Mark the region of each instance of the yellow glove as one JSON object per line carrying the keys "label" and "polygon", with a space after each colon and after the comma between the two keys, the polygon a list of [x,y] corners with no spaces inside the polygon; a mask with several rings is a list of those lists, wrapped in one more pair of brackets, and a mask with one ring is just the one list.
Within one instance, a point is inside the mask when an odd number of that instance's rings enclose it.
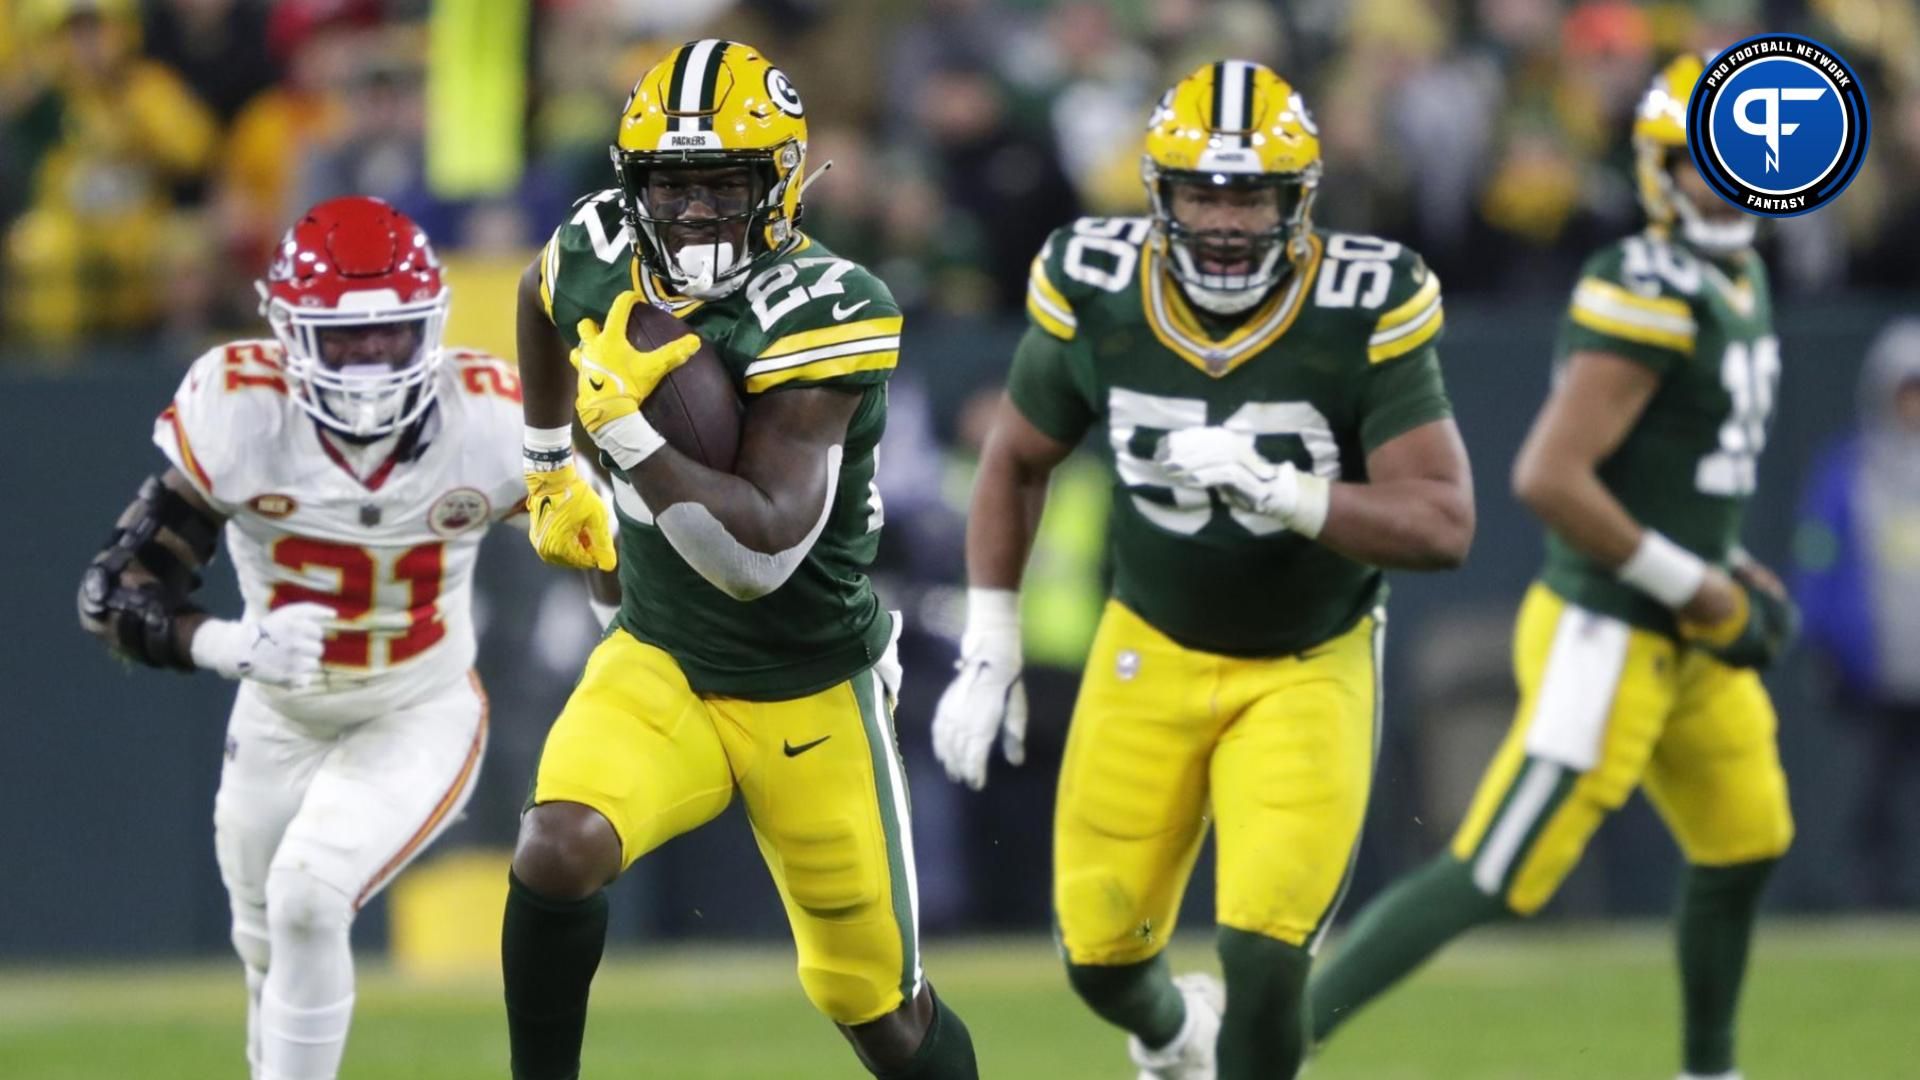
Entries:
{"label": "yellow glove", "polygon": [[702,340],[691,329],[682,337],[648,352],[640,352],[628,341],[627,326],[632,308],[642,300],[635,291],[621,292],[609,310],[604,328],[590,319],[580,319],[576,328],[581,344],[569,355],[580,374],[575,408],[589,433],[596,434],[611,421],[634,413],[662,379],[698,351]]}
{"label": "yellow glove", "polygon": [[618,561],[605,504],[570,463],[558,469],[526,473],[530,521],[529,538],[540,558],[548,563],[580,569],[614,570]]}

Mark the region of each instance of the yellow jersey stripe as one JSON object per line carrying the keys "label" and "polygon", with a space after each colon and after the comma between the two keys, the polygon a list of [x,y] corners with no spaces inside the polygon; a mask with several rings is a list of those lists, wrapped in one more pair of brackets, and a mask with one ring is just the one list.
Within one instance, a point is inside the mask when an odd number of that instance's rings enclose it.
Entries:
{"label": "yellow jersey stripe", "polygon": [[1074,325],[1061,321],[1055,313],[1045,306],[1043,300],[1034,290],[1030,289],[1027,297],[1026,308],[1029,315],[1040,328],[1051,335],[1064,341],[1072,341],[1078,331]]}
{"label": "yellow jersey stripe", "polygon": [[841,324],[784,336],[771,343],[756,359],[763,360],[778,358],[828,345],[835,345],[867,338],[893,336],[897,337],[901,331],[904,319],[900,316],[891,316]]}
{"label": "yellow jersey stripe", "polygon": [[1684,351],[1692,350],[1697,325],[1685,304],[1678,300],[1637,297],[1616,285],[1588,277],[1577,286],[1569,313],[1576,324],[1633,342]]}
{"label": "yellow jersey stripe", "polygon": [[1427,313],[1427,309],[1439,296],[1440,286],[1437,276],[1429,271],[1425,283],[1407,300],[1379,317],[1375,326],[1376,338],[1383,332],[1413,321]]}
{"label": "yellow jersey stripe", "polygon": [[864,371],[891,369],[897,365],[898,349],[884,350],[822,360],[756,375],[749,374],[744,382],[747,393],[757,393],[790,381],[826,379]]}
{"label": "yellow jersey stripe", "polygon": [[1694,342],[1693,335],[1650,329],[1641,325],[1612,318],[1577,306],[1569,313],[1575,323],[1603,334],[1636,343],[1671,349],[1682,352],[1691,352]]}
{"label": "yellow jersey stripe", "polygon": [[1077,321],[1072,312],[1072,304],[1052,282],[1046,273],[1043,261],[1039,256],[1032,261],[1030,276],[1030,294],[1036,294],[1045,301],[1051,308],[1056,310],[1058,318],[1069,325],[1077,325]]}
{"label": "yellow jersey stripe", "polygon": [[554,302],[552,284],[557,276],[559,239],[557,230],[542,251],[539,278],[539,295],[549,322],[554,318]]}
{"label": "yellow jersey stripe", "polygon": [[1430,313],[1418,322],[1398,329],[1388,340],[1369,344],[1368,357],[1370,363],[1379,363],[1407,354],[1430,342],[1441,331],[1444,321],[1444,310],[1436,297],[1430,307]]}
{"label": "yellow jersey stripe", "polygon": [[1575,306],[1587,305],[1615,318],[1644,323],[1655,328],[1692,333],[1696,326],[1691,310],[1685,302],[1675,298],[1642,296],[1614,283],[1598,278],[1586,277],[1576,285],[1573,302]]}

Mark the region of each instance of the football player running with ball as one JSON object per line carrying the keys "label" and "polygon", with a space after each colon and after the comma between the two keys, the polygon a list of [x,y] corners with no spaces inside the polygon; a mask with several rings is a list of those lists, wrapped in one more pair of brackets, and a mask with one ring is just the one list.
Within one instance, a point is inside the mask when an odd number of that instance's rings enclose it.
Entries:
{"label": "football player running with ball", "polygon": [[1642,784],[1688,862],[1678,925],[1687,1080],[1732,1078],[1734,1017],[1759,893],[1794,834],[1771,703],[1757,673],[1784,648],[1796,618],[1776,579],[1742,553],[1737,538],[1766,434],[1780,362],[1763,263],[1751,249],[1755,220],[1715,198],[1688,158],[1683,112],[1703,62],[1684,55],[1656,77],[1632,128],[1639,190],[1649,227],[1593,255],[1574,290],[1558,344],[1555,383],[1513,468],[1514,491],[1548,526],[1546,566],[1520,608],[1513,646],[1521,698],[1514,726],[1489,768],[1450,850],[1390,888],[1357,918],[1351,936],[1311,989],[1314,1035],[1319,1040],[1458,934],[1482,922],[1534,914],[1551,898],[1605,818]]}
{"label": "football player running with ball", "polygon": [[[1055,233],[1032,264],[1026,331],[981,462],[968,528],[969,603],[958,676],[942,698],[934,722],[935,750],[952,777],[980,789],[995,741],[1018,764],[1026,725],[1017,594],[1052,470],[1094,425],[1104,428],[1115,468],[1114,582],[1072,718],[1055,815],[1053,899],[1071,985],[1099,1016],[1127,1030],[1141,1077],[1215,1077],[1235,1079],[1293,1077],[1305,1050],[1304,987],[1311,959],[1347,881],[1366,808],[1376,743],[1385,568],[1442,569],[1463,561],[1474,529],[1470,472],[1445,393],[1434,343],[1442,324],[1439,283],[1416,254],[1393,241],[1314,230],[1310,218],[1321,169],[1318,133],[1299,95],[1268,67],[1226,60],[1199,68],[1166,93],[1148,124],[1143,170],[1154,213],[1141,219],[1083,219]],[[1208,976],[1170,977],[1162,956],[1208,822],[1217,824],[1219,945],[1227,992]]]}
{"label": "football player running with ball", "polygon": [[[882,515],[872,477],[886,410],[885,382],[897,361],[902,316],[882,282],[799,231],[807,132],[801,99],[784,74],[750,46],[717,39],[680,45],[641,78],[621,120],[613,153],[618,186],[583,199],[522,280],[519,315],[532,538],[544,559],[583,568],[614,569],[606,511],[571,460],[569,426],[576,413],[612,468],[623,606],[547,738],[512,866],[502,949],[514,1077],[531,1080],[577,1077],[590,984],[603,949],[608,911],[602,888],[651,849],[716,817],[738,791],[792,927],[804,993],[846,1035],[866,1069],[887,1078],[970,1078],[977,1075],[968,1031],[921,976],[909,804],[889,711],[898,683],[895,619],[878,604],[865,571],[877,548]],[[706,339],[746,399],[735,471],[716,471],[667,445],[639,410],[649,393]],[[625,331],[636,302],[664,305],[687,324],[685,336],[643,353]]]}
{"label": "football player running with ball", "polygon": [[[79,600],[82,623],[124,657],[158,668],[208,669],[239,681],[214,810],[216,855],[232,907],[231,939],[244,964],[248,994],[247,1056],[254,1080],[325,1080],[339,1072],[355,996],[349,929],[357,911],[456,818],[471,792],[487,737],[487,700],[471,669],[476,652],[470,589],[480,541],[490,523],[521,512],[524,494],[513,444],[521,424],[518,376],[499,359],[440,345],[450,297],[426,234],[380,200],[351,196],[316,205],[284,237],[261,289],[274,340],[235,341],[198,358],[152,433],[172,467],[146,482],[85,574]],[[191,599],[224,531],[245,604],[239,619],[212,617]]]}

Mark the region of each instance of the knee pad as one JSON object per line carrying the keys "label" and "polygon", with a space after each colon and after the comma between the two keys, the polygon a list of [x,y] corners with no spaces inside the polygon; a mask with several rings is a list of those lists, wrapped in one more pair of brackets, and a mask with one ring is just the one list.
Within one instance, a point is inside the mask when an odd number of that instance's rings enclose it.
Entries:
{"label": "knee pad", "polygon": [[815,918],[832,919],[849,917],[880,900],[882,877],[888,873],[886,855],[844,818],[790,824],[774,830],[774,846],[779,855],[779,868],[787,892],[796,906]]}
{"label": "knee pad", "polygon": [[269,873],[266,890],[267,921],[274,931],[309,937],[318,937],[348,931],[354,914],[353,898],[340,888],[313,875],[303,868],[276,865]]}
{"label": "knee pad", "polygon": [[230,940],[238,956],[249,970],[263,972],[269,967],[270,945],[265,909],[251,910],[243,914],[236,903],[230,933]]}
{"label": "knee pad", "polygon": [[797,970],[805,994],[815,1009],[835,1023],[850,1026],[871,1022],[897,1009],[904,1000],[898,979],[882,982],[858,970],[834,968],[817,964],[809,965],[804,959]]}

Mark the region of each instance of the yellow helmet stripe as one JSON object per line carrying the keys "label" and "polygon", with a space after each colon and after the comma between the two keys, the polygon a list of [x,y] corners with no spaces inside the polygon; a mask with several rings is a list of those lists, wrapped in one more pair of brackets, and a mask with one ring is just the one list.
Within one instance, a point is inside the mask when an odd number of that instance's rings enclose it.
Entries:
{"label": "yellow helmet stripe", "polygon": [[686,133],[712,129],[712,117],[716,106],[713,100],[723,53],[731,43],[717,39],[705,39],[684,44],[675,59],[667,97],[670,112],[677,117],[677,130]]}

